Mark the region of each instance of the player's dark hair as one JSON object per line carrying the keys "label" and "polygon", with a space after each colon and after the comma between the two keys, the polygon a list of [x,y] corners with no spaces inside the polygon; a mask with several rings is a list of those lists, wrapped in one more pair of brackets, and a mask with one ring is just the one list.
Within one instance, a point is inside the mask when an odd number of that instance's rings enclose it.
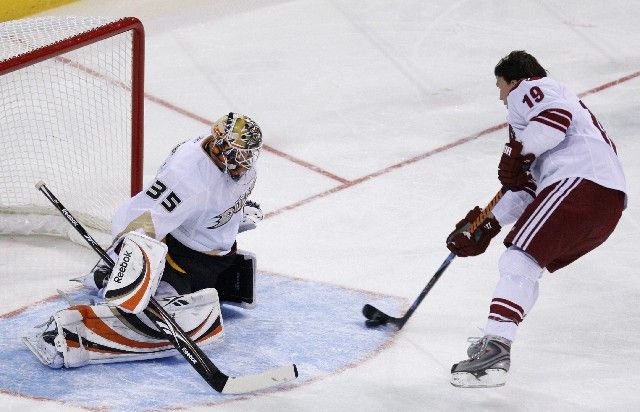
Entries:
{"label": "player's dark hair", "polygon": [[494,72],[495,76],[499,76],[503,78],[508,82],[515,80],[519,80],[534,77],[547,77],[547,72],[540,64],[535,57],[522,50],[513,51],[499,61],[495,68]]}

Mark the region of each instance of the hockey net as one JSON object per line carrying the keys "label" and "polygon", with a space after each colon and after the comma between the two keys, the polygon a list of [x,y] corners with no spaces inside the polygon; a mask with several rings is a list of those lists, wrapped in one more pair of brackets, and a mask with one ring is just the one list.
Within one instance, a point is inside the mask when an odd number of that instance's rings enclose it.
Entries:
{"label": "hockey net", "polygon": [[134,18],[70,17],[53,17],[49,16],[5,22],[0,24],[0,179],[0,234],[40,234],[72,236],[73,230],[58,212],[34,186],[43,180],[73,215],[88,229],[105,233],[110,232],[110,220],[119,204],[140,190],[142,182],[144,36],[142,24]]}

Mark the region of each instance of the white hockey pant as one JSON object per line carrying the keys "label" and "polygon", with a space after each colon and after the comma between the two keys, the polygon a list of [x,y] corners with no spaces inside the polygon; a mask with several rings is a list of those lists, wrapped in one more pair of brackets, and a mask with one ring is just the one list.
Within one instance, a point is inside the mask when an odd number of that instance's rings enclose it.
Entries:
{"label": "white hockey pant", "polygon": [[[484,329],[485,335],[494,335],[503,337],[511,341],[515,339],[518,323],[499,314],[512,311],[515,317],[524,318],[534,305],[538,296],[539,286],[538,282],[544,271],[533,258],[518,248],[512,246],[505,251],[500,258],[498,263],[500,275],[500,279],[494,291],[489,318]],[[500,306],[502,310],[493,310],[494,305]]]}

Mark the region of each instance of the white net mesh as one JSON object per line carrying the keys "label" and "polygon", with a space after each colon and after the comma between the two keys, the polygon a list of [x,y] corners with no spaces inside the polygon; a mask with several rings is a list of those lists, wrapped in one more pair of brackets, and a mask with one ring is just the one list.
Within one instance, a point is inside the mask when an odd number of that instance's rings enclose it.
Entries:
{"label": "white net mesh", "polygon": [[[87,227],[108,232],[112,215],[119,204],[131,195],[132,117],[132,32],[128,31],[10,72],[0,76],[0,154],[0,233],[16,233],[16,215],[30,214],[60,216],[58,212],[34,186],[40,180],[44,181],[66,207]],[[0,23],[0,63],[14,61],[16,57],[42,48],[111,23],[114,19],[91,17],[43,17]],[[25,224],[39,219],[27,215]],[[24,228],[26,233],[38,230]]]}

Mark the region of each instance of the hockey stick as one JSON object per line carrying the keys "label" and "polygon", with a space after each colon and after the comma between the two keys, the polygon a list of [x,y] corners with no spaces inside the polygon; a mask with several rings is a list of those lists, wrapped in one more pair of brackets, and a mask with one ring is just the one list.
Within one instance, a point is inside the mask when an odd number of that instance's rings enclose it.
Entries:
{"label": "hockey stick", "polygon": [[[238,394],[260,390],[281,384],[297,378],[298,372],[295,364],[285,366],[257,374],[238,377],[230,377],[219,370],[207,356],[191,339],[157,301],[152,297],[148,307],[143,311],[165,335],[165,336],[212,388],[223,394]],[[113,267],[115,262],[61,203],[47,187],[44,182],[40,181],[35,186],[61,213],[65,218],[98,254],[108,264]]]}
{"label": "hockey stick", "polygon": [[[365,323],[367,327],[376,327],[380,325],[384,325],[390,323],[396,326],[398,330],[402,328],[413,314],[422,301],[433,287],[456,256],[455,254],[450,253],[418,296],[406,313],[401,317],[393,317],[383,312],[370,304],[365,304],[362,309],[362,313],[367,319]],[[497,202],[501,199],[503,192],[501,188],[472,224],[468,231],[473,234],[478,227],[491,211]]]}

